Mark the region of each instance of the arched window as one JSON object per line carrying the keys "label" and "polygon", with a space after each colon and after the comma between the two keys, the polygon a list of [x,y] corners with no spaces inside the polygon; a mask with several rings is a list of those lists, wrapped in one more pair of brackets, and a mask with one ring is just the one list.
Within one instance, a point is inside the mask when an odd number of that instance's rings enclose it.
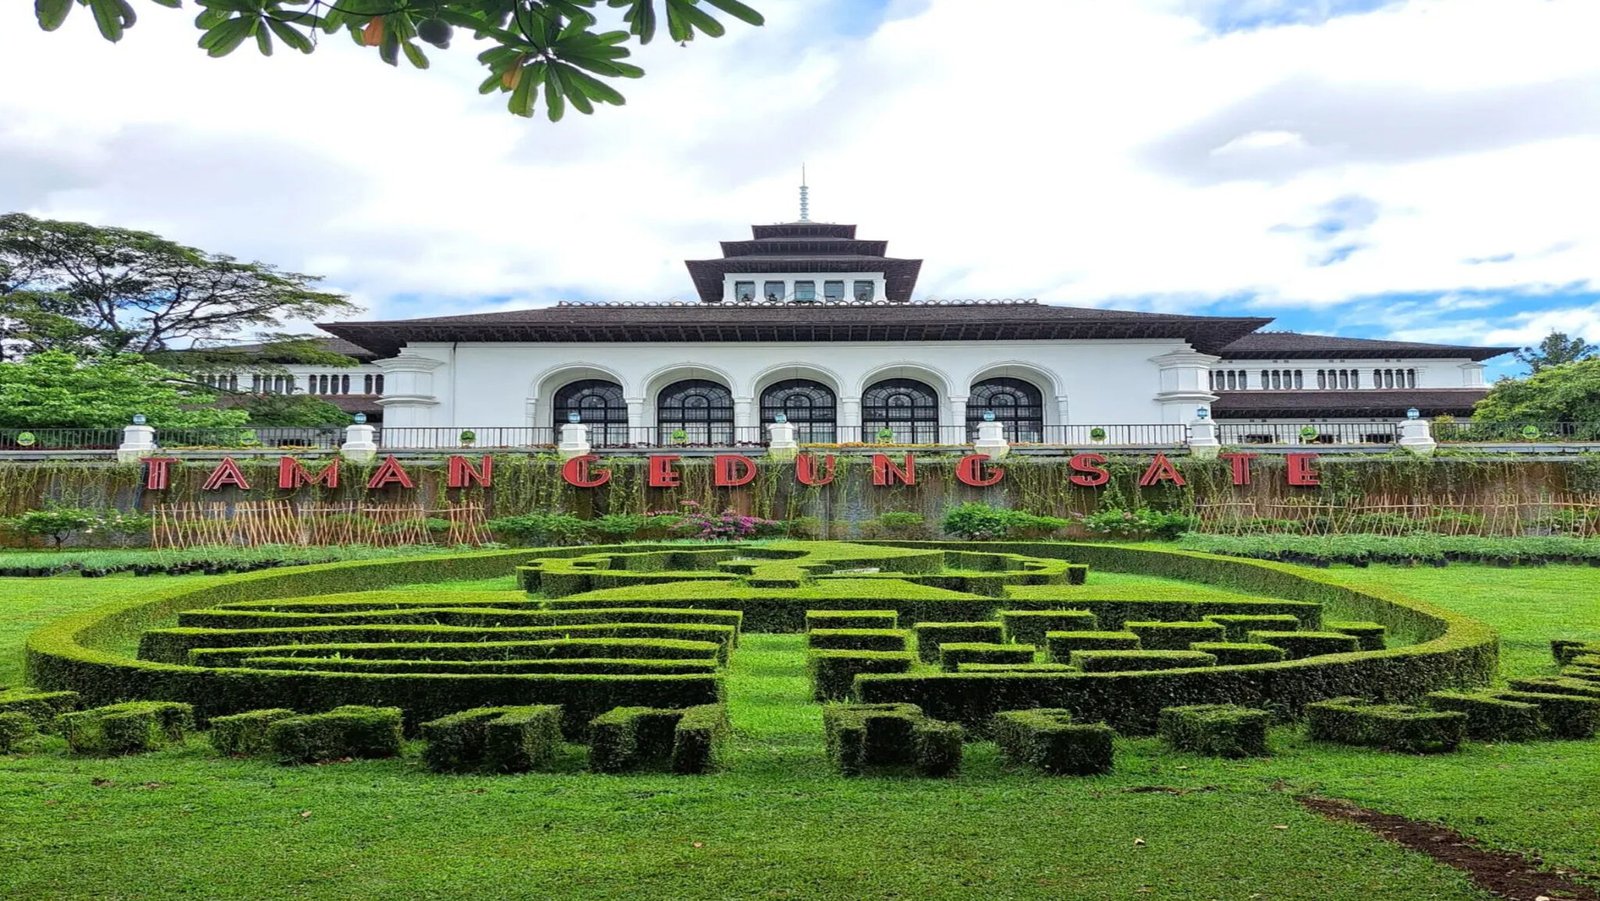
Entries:
{"label": "arched window", "polygon": [[937,442],[939,437],[939,402],[935,390],[923,382],[910,379],[888,379],[873,384],[864,391],[862,398],[863,441],[877,441],[880,432],[887,429],[895,443],[931,444]]}
{"label": "arched window", "polygon": [[776,421],[775,416],[781,412],[795,428],[795,440],[800,443],[832,443],[836,441],[836,398],[833,391],[818,382],[802,379],[791,379],[774,383],[763,390],[760,399],[760,415],[765,435],[765,425]]}
{"label": "arched window", "polygon": [[628,444],[628,410],[622,387],[609,381],[589,379],[572,382],[564,385],[555,392],[552,424],[558,436],[561,427],[570,421],[570,414],[577,413],[581,421],[589,426],[588,436],[591,445],[601,447],[620,446]]}
{"label": "arched window", "polygon": [[730,445],[734,443],[734,412],[732,395],[728,387],[706,380],[692,379],[672,383],[661,390],[657,399],[658,440],[663,444]]}
{"label": "arched window", "polygon": [[996,422],[1003,424],[1003,434],[1009,443],[1039,443],[1043,441],[1043,393],[1029,382],[1014,378],[992,378],[973,384],[967,406],[968,430],[975,438],[978,424],[983,421],[985,412],[993,411]]}

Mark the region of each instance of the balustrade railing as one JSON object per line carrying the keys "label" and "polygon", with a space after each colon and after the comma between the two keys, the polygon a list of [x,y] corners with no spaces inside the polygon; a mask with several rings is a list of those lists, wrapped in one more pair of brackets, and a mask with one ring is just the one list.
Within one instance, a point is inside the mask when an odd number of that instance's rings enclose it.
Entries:
{"label": "balustrade railing", "polygon": [[1367,422],[1313,423],[1257,423],[1217,422],[1218,441],[1224,445],[1257,444],[1290,445],[1393,445],[1399,439],[1399,425],[1393,421],[1379,421]]}
{"label": "balustrade railing", "polygon": [[1553,442],[1600,442],[1600,422],[1484,422],[1469,420],[1433,420],[1431,427],[1435,440],[1441,443],[1524,443]]}
{"label": "balustrade railing", "polygon": [[[337,425],[317,427],[287,427],[241,426],[237,427],[176,429],[158,428],[155,435],[157,446],[164,449],[209,449],[304,448],[320,450],[337,450],[345,438],[345,427]],[[117,430],[117,439],[121,440],[121,430]]]}
{"label": "balustrade railing", "polygon": [[79,428],[75,429],[0,429],[0,450],[9,451],[98,450],[114,450],[120,445],[124,433],[122,429],[96,429]]}
{"label": "balustrade railing", "polygon": [[400,450],[513,449],[548,449],[554,447],[558,439],[558,431],[550,427],[385,427],[379,430],[377,438],[382,448]]}

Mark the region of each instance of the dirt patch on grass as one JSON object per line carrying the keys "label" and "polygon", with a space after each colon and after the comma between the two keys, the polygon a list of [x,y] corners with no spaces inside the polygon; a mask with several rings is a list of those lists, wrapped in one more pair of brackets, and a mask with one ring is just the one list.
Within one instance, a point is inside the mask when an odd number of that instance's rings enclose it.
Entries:
{"label": "dirt patch on grass", "polygon": [[1541,860],[1514,853],[1484,849],[1476,841],[1442,825],[1411,820],[1400,816],[1373,811],[1343,800],[1306,796],[1297,799],[1306,807],[1328,818],[1356,823],[1389,840],[1464,872],[1478,886],[1508,901],[1600,901],[1600,893],[1590,886],[1575,882],[1569,876],[1585,875],[1543,870]]}

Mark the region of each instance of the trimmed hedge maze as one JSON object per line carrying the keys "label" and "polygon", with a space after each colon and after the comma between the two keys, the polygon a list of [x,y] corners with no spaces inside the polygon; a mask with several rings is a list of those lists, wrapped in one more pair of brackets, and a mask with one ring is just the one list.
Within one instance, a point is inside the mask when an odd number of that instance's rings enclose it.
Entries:
{"label": "trimmed hedge maze", "polygon": [[[1100,772],[1109,760],[1099,749],[1112,733],[1154,734],[1165,708],[1194,707],[1200,719],[1165,727],[1175,745],[1211,753],[1260,753],[1253,730],[1266,716],[1282,721],[1330,698],[1357,697],[1380,705],[1486,685],[1496,668],[1496,638],[1478,623],[1384,591],[1358,590],[1287,565],[1190,553],[1071,543],[845,542],[772,541],[743,545],[635,545],[476,552],[443,557],[339,563],[188,581],[52,624],[29,637],[27,663],[31,683],[89,709],[132,701],[183,704],[225,753],[310,761],[361,746],[385,754],[400,727],[429,739],[427,765],[441,771],[518,772],[541,768],[559,741],[586,741],[594,770],[703,772],[713,768],[729,725],[721,674],[738,652],[742,632],[804,633],[812,701],[827,703],[828,744],[842,772],[887,767],[945,776],[959,770],[961,742],[1002,736],[1015,763],[1050,772]],[[1573,643],[1561,678],[1513,686],[1476,714],[1480,733],[1575,734],[1594,721],[1583,701],[1600,698],[1600,682],[1581,678],[1600,650]],[[1187,600],[1096,590],[1095,570],[1161,576],[1210,586]],[[14,710],[0,693],[0,717],[17,712],[46,729],[62,714],[36,693]],[[517,576],[518,590],[429,590],[432,583]],[[904,746],[877,755],[878,730]]]}

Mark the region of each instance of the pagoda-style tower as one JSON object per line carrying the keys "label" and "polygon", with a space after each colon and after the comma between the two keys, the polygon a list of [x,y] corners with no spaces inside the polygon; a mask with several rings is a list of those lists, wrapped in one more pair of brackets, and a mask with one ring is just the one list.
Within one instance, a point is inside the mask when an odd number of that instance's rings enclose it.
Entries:
{"label": "pagoda-style tower", "polygon": [[685,261],[703,303],[904,303],[910,300],[922,261],[886,257],[887,241],[856,239],[856,226],[803,221],[753,226],[753,239],[721,242],[723,256],[719,259]]}

